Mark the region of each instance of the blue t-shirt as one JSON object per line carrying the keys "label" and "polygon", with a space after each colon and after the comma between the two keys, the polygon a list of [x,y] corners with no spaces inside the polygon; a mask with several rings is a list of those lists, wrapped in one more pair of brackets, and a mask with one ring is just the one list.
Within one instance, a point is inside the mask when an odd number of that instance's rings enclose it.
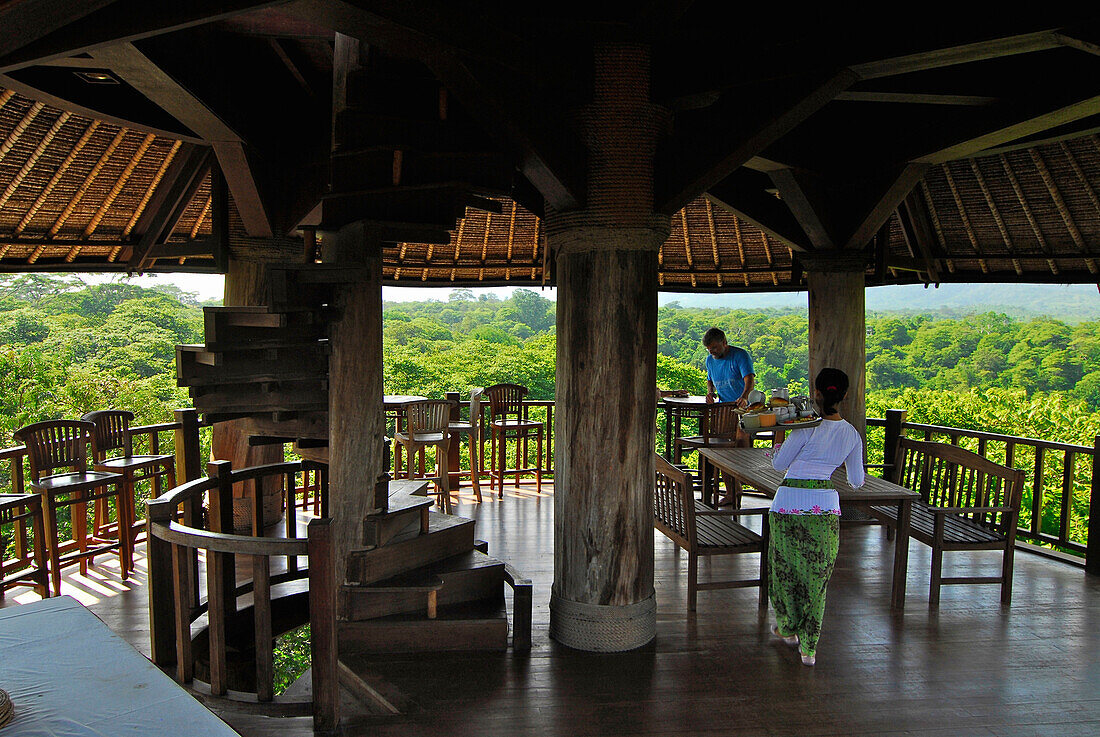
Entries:
{"label": "blue t-shirt", "polygon": [[730,402],[738,400],[744,391],[745,385],[744,377],[754,373],[752,360],[747,351],[730,345],[725,356],[720,359],[708,354],[706,358],[706,368],[708,380],[713,383],[720,402]]}

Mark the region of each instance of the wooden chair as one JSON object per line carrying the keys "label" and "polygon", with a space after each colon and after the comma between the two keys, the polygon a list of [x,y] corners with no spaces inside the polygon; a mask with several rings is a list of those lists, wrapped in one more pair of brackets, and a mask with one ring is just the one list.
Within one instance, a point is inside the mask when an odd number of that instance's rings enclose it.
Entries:
{"label": "wooden chair", "polygon": [[482,501],[480,486],[480,455],[478,450],[481,446],[480,441],[480,419],[483,389],[479,387],[471,390],[468,421],[452,420],[449,424],[449,429],[453,436],[458,435],[467,437],[470,462],[470,476],[473,489],[478,502]]}
{"label": "wooden chair", "polygon": [[[95,424],[95,456],[93,460],[93,470],[123,474],[123,499],[127,507],[127,516],[131,523],[129,532],[132,547],[137,534],[145,528],[145,520],[138,522],[136,517],[135,490],[136,482],[150,479],[152,484],[152,498],[159,497],[163,492],[162,478],[167,480],[168,489],[175,486],[175,457],[171,455],[134,455],[130,424],[134,417],[134,413],[124,410],[100,410],[84,414],[80,419]],[[101,499],[96,502],[93,529],[96,536],[104,536],[106,532],[106,499]],[[107,452],[121,449],[122,455],[107,457]]]}
{"label": "wooden chair", "polygon": [[[410,462],[405,478],[414,478],[412,459],[416,453],[429,446],[435,446],[435,475],[431,478],[436,484],[436,492],[439,498],[440,506],[449,515],[452,510],[450,495],[450,479],[447,460],[449,447],[452,435],[450,428],[450,413],[456,403],[446,400],[425,400],[406,404],[406,422],[403,430],[396,432],[394,439],[396,453],[398,446],[403,446],[407,451]],[[419,474],[415,478],[425,478],[422,458]]]}
{"label": "wooden chair", "polygon": [[741,416],[737,411],[737,404],[733,402],[709,404],[709,411],[700,424],[700,435],[696,436],[678,437],[674,439],[674,448],[673,463],[681,463],[683,452],[710,447],[735,446]]}
{"label": "wooden chair", "polygon": [[[7,558],[6,551],[0,550],[0,600],[6,590],[15,586],[31,586],[43,599],[49,596],[49,584],[42,508],[39,496],[34,494],[0,494],[0,526],[12,524],[13,558]],[[33,546],[28,546],[27,531],[28,525],[33,535]],[[7,540],[7,536],[0,536],[0,544]]]}
{"label": "wooden chair", "polygon": [[[723,510],[713,510],[697,502],[686,474],[673,466],[655,453],[656,477],[654,501],[654,526],[688,553],[688,609],[695,612],[698,591],[728,588],[759,586],[759,606],[766,609],[768,602],[767,535],[767,508]],[[759,578],[698,582],[698,558],[704,556],[731,555],[756,552],[760,554]],[[759,534],[733,520],[735,515],[763,514],[763,534]]]}
{"label": "wooden chair", "polygon": [[[1010,604],[1015,540],[1025,472],[997,464],[973,452],[947,444],[914,440],[902,436],[898,442],[891,481],[918,492],[922,500],[912,503],[910,536],[932,548],[929,606],[938,606],[941,586],[949,584],[1001,584],[1001,603]],[[1001,575],[989,577],[942,577],[942,561],[944,551],[1002,550]],[[885,524],[891,536],[897,521],[897,507],[869,506],[870,513]]]}
{"label": "wooden chair", "polygon": [[[90,442],[95,456],[95,425],[85,421],[55,420],[31,424],[15,431],[14,437],[26,446],[31,470],[30,488],[41,496],[51,579],[55,594],[61,595],[61,568],[79,563],[81,574],[86,574],[89,562],[94,563],[94,558],[112,550],[118,552],[122,578],[126,580],[133,567],[133,549],[129,536],[121,535],[116,541],[88,535],[86,504],[101,499],[114,499],[120,530],[131,524],[122,492],[123,474],[87,470],[87,453]],[[72,538],[62,543],[58,538],[57,511],[66,507],[70,508]],[[70,472],[53,474],[49,472],[66,467]]]}
{"label": "wooden chair", "polygon": [[[503,497],[504,477],[511,473],[515,475],[515,486],[519,486],[520,476],[525,473],[535,472],[537,492],[541,493],[544,423],[528,420],[526,405],[522,402],[528,393],[527,388],[516,384],[501,383],[485,388],[484,395],[489,399],[490,413],[489,427],[491,436],[490,487],[495,480],[499,482],[499,498]],[[507,466],[507,440],[512,437],[516,442],[516,466],[510,470]],[[537,461],[535,467],[523,467],[529,457],[528,442],[532,436],[536,439]]]}

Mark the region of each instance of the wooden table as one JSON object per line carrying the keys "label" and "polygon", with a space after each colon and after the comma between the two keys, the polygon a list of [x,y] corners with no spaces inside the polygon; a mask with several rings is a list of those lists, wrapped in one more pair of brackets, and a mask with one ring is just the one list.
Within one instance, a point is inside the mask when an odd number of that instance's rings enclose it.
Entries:
{"label": "wooden table", "polygon": [[[863,504],[898,504],[898,527],[896,531],[891,602],[892,608],[903,609],[905,596],[911,503],[920,496],[915,492],[880,478],[868,476],[863,487],[855,489],[848,484],[845,470],[839,469],[831,477],[841,501]],[[783,481],[784,473],[774,469],[764,450],[751,448],[737,448],[721,449],[709,448],[700,450],[703,461],[704,502],[708,502],[714,485],[712,479],[716,470],[733,475],[737,482],[748,485],[773,498]]]}
{"label": "wooden table", "polygon": [[0,731],[4,737],[63,735],[127,737],[234,737],[236,733],[79,603],[66,595],[0,610],[0,686],[10,694],[15,708],[14,719]]}

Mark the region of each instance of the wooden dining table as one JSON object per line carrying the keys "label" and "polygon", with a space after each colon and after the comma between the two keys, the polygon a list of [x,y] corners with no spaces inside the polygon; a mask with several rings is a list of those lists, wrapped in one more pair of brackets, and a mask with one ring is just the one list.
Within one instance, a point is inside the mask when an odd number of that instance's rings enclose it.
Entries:
{"label": "wooden dining table", "polygon": [[[907,571],[911,503],[920,496],[915,492],[881,478],[868,476],[862,487],[854,488],[848,483],[845,470],[838,468],[831,477],[841,502],[869,505],[896,504],[898,509],[891,598],[891,606],[896,609],[904,608]],[[784,473],[773,468],[771,461],[764,449],[746,448],[701,448],[704,503],[710,503],[716,484],[715,473],[727,473],[738,483],[749,486],[770,497],[774,497],[784,478]]]}

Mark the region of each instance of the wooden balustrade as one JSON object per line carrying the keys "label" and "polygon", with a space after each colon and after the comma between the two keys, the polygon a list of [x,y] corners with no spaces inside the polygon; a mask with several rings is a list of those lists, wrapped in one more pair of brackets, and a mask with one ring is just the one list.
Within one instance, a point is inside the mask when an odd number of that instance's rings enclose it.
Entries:
{"label": "wooden balustrade", "polygon": [[[252,535],[232,535],[232,487],[244,481],[283,475],[287,487],[286,515],[293,519],[295,478],[310,468],[309,462],[277,463],[234,471],[229,461],[210,462],[207,476],[190,480],[147,504],[150,523],[149,581],[162,584],[150,587],[152,658],[161,667],[175,666],[176,680],[205,695],[261,704],[265,713],[285,715],[314,713],[318,726],[335,723],[335,637],[325,638],[330,622],[334,631],[336,592],[326,520],[311,520],[308,539],[263,537],[262,504],[253,503],[254,512]],[[283,699],[274,695],[273,620],[277,599],[272,596],[272,587],[309,577],[309,592],[314,700],[310,702]],[[240,625],[239,599],[250,592],[252,596],[252,630],[255,659],[255,691],[244,694],[230,689],[230,649],[245,650],[249,644],[232,640]],[[209,651],[209,682],[203,685],[195,679],[193,645],[202,634],[192,637],[192,624],[205,614],[207,623],[205,633]],[[195,572],[200,555],[205,561],[205,601],[199,595],[200,582]],[[285,572],[272,574],[272,559],[286,559]],[[208,496],[205,520],[199,507],[204,495]],[[249,577],[243,583],[237,581],[241,570]],[[307,561],[308,569],[298,566],[299,557]],[[187,508],[192,508],[189,522]]]}
{"label": "wooden balustrade", "polygon": [[[1091,573],[1100,574],[1100,539],[1088,533],[1092,520],[1100,520],[1100,434],[1095,438],[1093,446],[1089,446],[921,423],[907,422],[905,410],[888,410],[885,419],[867,418],[868,428],[884,427],[884,465],[893,463],[892,455],[899,434],[918,439],[943,441],[962,446],[996,462],[1027,471],[1024,499],[1017,536],[1018,546],[1086,567]],[[1073,530],[1071,510],[1075,504],[1084,509],[1083,529]],[[1044,520],[1044,512],[1052,508],[1056,510],[1053,524]]]}

